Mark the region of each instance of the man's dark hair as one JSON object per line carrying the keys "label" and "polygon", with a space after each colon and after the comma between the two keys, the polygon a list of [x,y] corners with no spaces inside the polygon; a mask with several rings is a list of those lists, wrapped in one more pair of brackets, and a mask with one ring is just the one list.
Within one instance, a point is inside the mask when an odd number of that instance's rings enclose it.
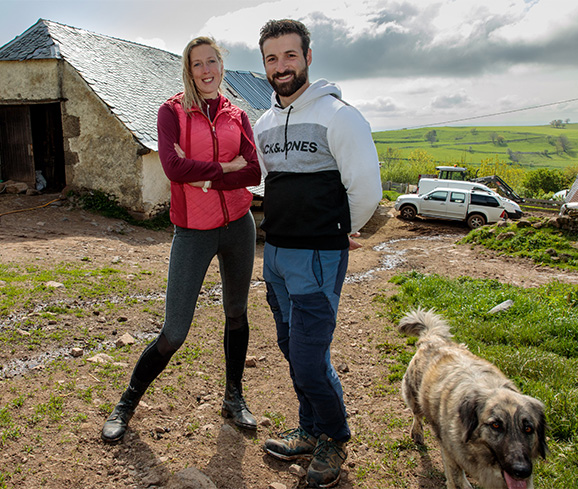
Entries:
{"label": "man's dark hair", "polygon": [[271,38],[277,38],[289,34],[296,34],[300,36],[304,56],[306,59],[310,44],[310,34],[306,26],[302,23],[298,21],[289,19],[283,19],[281,20],[270,20],[261,28],[259,43],[262,56],[263,54],[263,45],[265,41]]}

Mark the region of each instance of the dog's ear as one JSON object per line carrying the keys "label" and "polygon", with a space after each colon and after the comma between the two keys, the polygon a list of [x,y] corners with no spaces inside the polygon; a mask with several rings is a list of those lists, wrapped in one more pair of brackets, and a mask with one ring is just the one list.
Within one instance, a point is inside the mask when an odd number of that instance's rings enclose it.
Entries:
{"label": "dog's ear", "polygon": [[544,460],[548,451],[546,440],[546,435],[547,425],[545,419],[544,411],[541,409],[539,419],[536,431],[538,438],[538,448],[540,455]]}
{"label": "dog's ear", "polygon": [[477,396],[467,396],[460,404],[458,410],[460,420],[466,429],[464,440],[467,443],[471,438],[479,423],[477,409],[478,411],[478,400]]}

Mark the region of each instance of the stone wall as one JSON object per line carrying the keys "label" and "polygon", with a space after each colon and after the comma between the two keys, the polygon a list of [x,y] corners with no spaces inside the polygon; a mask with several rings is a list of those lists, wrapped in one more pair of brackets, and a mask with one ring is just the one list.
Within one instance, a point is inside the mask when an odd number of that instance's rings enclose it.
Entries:
{"label": "stone wall", "polygon": [[63,73],[62,94],[65,101],[62,105],[64,146],[66,157],[66,180],[68,185],[75,188],[85,188],[99,190],[116,196],[120,205],[137,212],[144,212],[142,197],[142,158],[138,153],[142,147],[124,125],[118,120],[70,65],[65,62]]}
{"label": "stone wall", "polygon": [[0,102],[3,104],[17,104],[26,101],[35,101],[39,102],[54,101],[58,101],[61,97],[59,85],[59,68],[57,60],[36,60],[32,61],[0,61]]}
{"label": "stone wall", "polygon": [[142,156],[143,176],[142,193],[143,211],[143,217],[155,216],[158,212],[167,209],[170,199],[170,182],[165,174],[161,164],[158,152],[152,151]]}
{"label": "stone wall", "polygon": [[578,215],[571,215],[559,216],[550,220],[551,224],[555,227],[576,233],[578,233]]}

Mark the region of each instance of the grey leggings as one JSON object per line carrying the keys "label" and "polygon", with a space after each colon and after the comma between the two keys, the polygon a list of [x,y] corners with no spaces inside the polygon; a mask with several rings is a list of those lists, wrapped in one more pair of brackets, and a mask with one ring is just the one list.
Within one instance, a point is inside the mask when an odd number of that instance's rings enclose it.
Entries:
{"label": "grey leggings", "polygon": [[[255,252],[255,225],[252,214],[248,212],[244,217],[232,222],[228,226],[210,230],[198,230],[175,227],[174,235],[171,249],[166,296],[164,325],[158,337],[146,347],[134,369],[131,382],[139,385],[151,383],[163,370],[172,356],[184,342],[188,334],[193,318],[199,293],[208,268],[214,256],[218,256],[222,286],[222,293],[225,316],[233,320],[225,323],[233,329],[243,328],[243,344],[248,340],[248,325],[246,319],[247,303]],[[246,351],[246,345],[239,345]]]}

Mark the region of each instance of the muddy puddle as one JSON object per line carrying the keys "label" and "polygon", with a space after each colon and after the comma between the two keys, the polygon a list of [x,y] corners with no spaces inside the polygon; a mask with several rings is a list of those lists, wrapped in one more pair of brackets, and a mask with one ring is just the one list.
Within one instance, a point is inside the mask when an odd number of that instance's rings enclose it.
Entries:
{"label": "muddy puddle", "polygon": [[[49,307],[54,306],[80,308],[88,310],[95,309],[105,303],[119,304],[131,299],[142,303],[159,300],[164,300],[164,294],[148,294],[146,295],[135,295],[127,297],[110,297],[103,300],[83,300],[79,299],[59,301],[49,304],[45,303],[39,304],[31,311],[7,317],[0,324],[0,331],[14,329],[17,324],[22,324],[25,319],[34,317],[46,311]],[[72,358],[71,351],[74,347],[87,348],[83,343],[73,344],[13,360],[0,367],[0,379],[13,377],[24,374],[29,371],[41,369],[52,362]],[[114,348],[115,344],[114,340],[99,342],[96,346],[84,350],[84,356],[88,357]],[[148,340],[156,335],[156,333],[142,332],[135,332],[131,335],[137,340]],[[24,335],[31,331],[21,330]]]}
{"label": "muddy puddle", "polygon": [[423,241],[438,241],[450,238],[459,238],[459,235],[444,235],[442,236],[423,236],[411,238],[403,238],[391,240],[380,244],[373,247],[373,250],[382,253],[379,266],[373,269],[368,270],[361,273],[354,274],[346,276],[345,283],[349,284],[362,282],[374,279],[377,272],[393,270],[404,265],[406,261],[404,257],[410,247],[408,244]]}

